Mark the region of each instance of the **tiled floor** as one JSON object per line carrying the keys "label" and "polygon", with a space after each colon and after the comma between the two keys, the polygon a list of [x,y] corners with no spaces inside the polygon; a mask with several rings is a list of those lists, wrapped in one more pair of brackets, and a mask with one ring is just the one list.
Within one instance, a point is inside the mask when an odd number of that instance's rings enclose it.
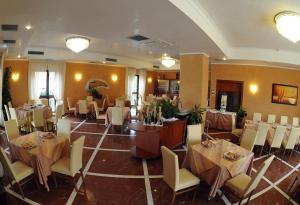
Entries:
{"label": "tiled floor", "polygon": [[[88,120],[87,121],[69,117],[72,121],[72,141],[82,135],[86,136],[85,146],[83,154],[85,180],[87,191],[87,195],[80,193],[76,193],[69,182],[63,179],[59,178],[58,188],[55,188],[51,176],[49,179],[50,193],[43,189],[39,192],[32,181],[24,186],[25,194],[28,198],[21,200],[16,187],[9,189],[10,193],[7,196],[8,204],[64,204],[77,204],[83,205],[88,204],[119,205],[142,205],[146,204],[165,205],[170,204],[172,194],[171,190],[162,179],[162,162],[161,158],[150,160],[143,160],[132,158],[130,153],[130,149],[135,143],[135,136],[134,132],[126,131],[121,134],[117,133],[113,133],[112,129],[104,127],[103,121]],[[300,153],[295,152],[289,162],[284,162],[278,158],[274,160],[257,189],[251,200],[250,204],[256,204],[271,205],[275,204],[282,205],[295,204],[300,203],[300,195],[298,194],[293,200],[289,201],[286,191],[293,178],[294,173],[300,166]],[[230,194],[222,198],[218,197],[209,201],[207,199],[209,188],[206,184],[202,183],[198,191],[194,204],[201,205],[209,204],[213,205],[218,204],[228,204],[236,202],[236,199]],[[189,204],[193,193],[188,193],[177,196],[176,205],[184,205]],[[238,140],[234,136],[229,133],[221,133],[215,130],[209,133],[212,137],[230,139],[234,141]],[[180,163],[182,162],[185,156],[185,150],[181,148],[174,151],[178,154]],[[263,156],[261,159],[256,157],[253,168],[254,172],[265,159]],[[82,182],[78,180],[78,184],[83,192]]]}

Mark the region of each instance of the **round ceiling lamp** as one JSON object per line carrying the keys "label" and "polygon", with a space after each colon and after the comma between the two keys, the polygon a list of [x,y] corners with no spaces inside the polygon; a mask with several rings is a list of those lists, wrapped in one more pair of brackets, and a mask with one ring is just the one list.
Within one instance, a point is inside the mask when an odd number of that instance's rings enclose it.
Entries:
{"label": "round ceiling lamp", "polygon": [[278,32],[283,36],[289,40],[295,43],[300,40],[300,15],[297,13],[290,11],[285,11],[278,13],[275,17],[275,21]]}
{"label": "round ceiling lamp", "polygon": [[165,55],[164,53],[161,59],[162,66],[163,65],[168,68],[173,67],[171,66],[175,65],[176,62],[175,59],[172,58],[165,53]]}
{"label": "round ceiling lamp", "polygon": [[90,43],[90,40],[88,38],[79,36],[72,36],[74,37],[70,37],[66,39],[66,44],[67,48],[68,48],[73,51],[73,52],[78,53],[88,48]]}

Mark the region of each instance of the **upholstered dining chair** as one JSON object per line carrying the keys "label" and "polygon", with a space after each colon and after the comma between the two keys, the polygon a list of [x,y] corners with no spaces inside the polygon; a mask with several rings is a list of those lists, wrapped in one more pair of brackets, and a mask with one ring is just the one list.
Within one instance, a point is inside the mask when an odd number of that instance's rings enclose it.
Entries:
{"label": "upholstered dining chair", "polygon": [[17,121],[17,124],[20,130],[23,129],[25,129],[26,132],[28,132],[28,123],[27,119],[18,119],[17,117],[17,113],[15,108],[9,108],[9,110],[11,118],[12,119]]}
{"label": "upholstered dining chair", "polygon": [[115,130],[115,126],[121,126],[121,132],[123,129],[124,118],[123,115],[123,107],[113,107],[111,108],[112,110],[112,117],[111,122],[113,130]]}
{"label": "upholstered dining chair", "polygon": [[124,107],[125,105],[125,101],[122,99],[116,99],[115,101],[116,103],[114,104],[118,107]]}
{"label": "upholstered dining chair", "polygon": [[271,153],[271,149],[273,148],[277,148],[277,149],[281,147],[282,142],[286,131],[286,126],[279,125],[278,127],[277,125],[272,142],[268,137],[267,141],[270,147],[269,150],[269,154]]}
{"label": "upholstered dining chair", "polygon": [[55,173],[58,173],[69,176],[73,178],[72,182],[74,187],[77,192],[79,191],[76,185],[75,179],[75,175],[79,172],[83,182],[84,187],[84,191],[86,194],[86,189],[85,185],[83,172],[82,167],[82,156],[85,137],[86,136],[81,136],[72,143],[71,154],[70,152],[70,157],[64,157],[55,162],[51,167],[52,175],[56,186],[57,188],[57,184],[56,177]]}
{"label": "upholstered dining chair", "polygon": [[255,142],[256,138],[256,131],[251,129],[245,129],[245,130],[242,137],[240,146],[252,152]]}
{"label": "upholstered dining chair", "polygon": [[34,171],[33,168],[30,167],[23,163],[24,162],[17,161],[13,163],[10,161],[3,149],[3,148],[0,147],[0,160],[3,166],[7,177],[8,177],[10,185],[13,186],[12,181],[15,181],[20,191],[23,198],[24,199],[25,198],[24,193],[22,187],[22,185],[28,181],[29,180],[27,180],[23,182],[23,180],[29,177],[29,176],[33,176],[34,179],[39,190],[39,186],[35,176],[34,178]]}
{"label": "upholstered dining chair", "polygon": [[108,95],[106,95],[105,98],[106,98],[107,106],[109,107],[113,107],[114,105],[114,103],[110,101],[110,99]]}
{"label": "upholstered dining chair", "polygon": [[189,191],[193,191],[194,189],[194,195],[192,200],[192,204],[196,195],[197,188],[200,182],[200,179],[184,168],[183,169],[179,169],[178,156],[166,147],[162,146],[161,148],[163,161],[163,179],[173,191],[172,202],[171,200],[171,205],[174,204],[176,196],[180,194]]}
{"label": "upholstered dining chair", "polygon": [[35,100],[33,99],[29,99],[27,103],[30,105],[35,105]]}
{"label": "upholstered dining chair", "polygon": [[276,115],[272,114],[268,114],[267,124],[268,123],[270,123],[271,124],[276,122]]}
{"label": "upholstered dining chair", "polygon": [[58,119],[56,132],[57,136],[62,137],[68,138],[70,141],[71,129],[71,121],[68,119]]}
{"label": "upholstered dining chair", "polygon": [[260,113],[254,113],[253,116],[253,122],[260,122],[261,120],[261,118],[262,114]]}
{"label": "upholstered dining chair", "polygon": [[299,118],[297,117],[293,117],[292,122],[292,126],[296,127],[299,126]]}
{"label": "upholstered dining chair", "polygon": [[295,190],[296,188],[300,189],[300,168],[296,173],[295,171],[296,177],[295,175],[294,180],[290,185],[287,192],[289,195],[290,196],[289,199],[289,201],[292,196],[293,196],[293,192],[296,193],[298,192]]}
{"label": "upholstered dining chair", "polygon": [[47,131],[48,129],[48,125],[50,124],[52,128],[52,130],[54,130],[57,124],[58,119],[61,119],[62,118],[63,110],[63,104],[58,104],[56,107],[55,115],[50,118],[49,117],[46,121],[47,125]]}
{"label": "upholstered dining chair", "polygon": [[11,139],[12,140],[20,136],[20,133],[18,128],[17,121],[15,120],[7,120],[9,121],[4,121],[4,123],[7,139],[8,143]]}
{"label": "upholstered dining chair", "polygon": [[87,96],[86,99],[87,102],[92,102],[93,100],[93,96]]}
{"label": "upholstered dining chair", "polygon": [[102,106],[100,107],[98,107],[98,112],[104,112],[105,110],[106,100],[108,99],[104,98],[102,102]]}
{"label": "upholstered dining chair", "polygon": [[[95,116],[97,120],[100,119],[104,119],[100,114],[100,110],[102,110],[102,109],[99,108],[96,101],[93,102],[94,106]],[[105,104],[105,101],[104,102]],[[103,110],[104,111],[104,108]]]}
{"label": "upholstered dining chair", "polygon": [[[242,203],[243,199],[247,199],[246,205],[249,203],[251,197],[261,180],[267,170],[272,162],[275,156],[273,155],[266,160],[264,162],[259,169],[254,177],[252,178],[244,173],[236,176],[232,178],[225,183],[225,187],[229,188],[234,194],[240,198],[240,200],[238,204],[239,205]],[[223,190],[222,194],[223,196],[224,192]]]}
{"label": "upholstered dining chair", "polygon": [[188,125],[187,128],[187,143],[186,145],[189,149],[189,146],[191,146],[195,144],[200,144],[202,139],[202,129],[201,124],[196,124],[198,125]]}
{"label": "upholstered dining chair", "polygon": [[11,120],[10,112],[9,111],[8,106],[4,104],[5,112],[6,112],[7,120]]}
{"label": "upholstered dining chair", "polygon": [[40,100],[39,98],[40,104],[41,104],[45,106],[49,106],[49,100],[45,98],[41,98]]}
{"label": "upholstered dining chair", "polygon": [[290,134],[287,140],[285,137],[282,142],[282,147],[283,145],[284,151],[282,157],[283,160],[285,155],[286,150],[291,150],[290,155],[288,161],[289,161],[292,154],[297,141],[300,134],[300,128],[292,127]]}
{"label": "upholstered dining chair", "polygon": [[44,111],[43,109],[39,109],[35,108],[37,109],[33,109],[33,121],[31,123],[32,127],[37,130],[40,129],[45,130],[45,126]]}
{"label": "upholstered dining chair", "polygon": [[260,122],[258,126],[257,133],[256,131],[256,136],[255,145],[261,146],[260,155],[261,156],[266,139],[270,126],[268,123]]}
{"label": "upholstered dining chair", "polygon": [[76,109],[75,107],[72,107],[71,99],[69,97],[67,98],[68,112],[71,113],[75,113]]}
{"label": "upholstered dining chair", "polygon": [[82,115],[86,115],[86,119],[88,116],[89,110],[88,109],[86,100],[80,100],[78,101],[79,107],[79,114]]}
{"label": "upholstered dining chair", "polygon": [[10,108],[14,107],[12,105],[12,102],[10,101],[8,101],[8,107]]}
{"label": "upholstered dining chair", "polygon": [[288,116],[281,116],[280,121],[281,126],[282,125],[286,125],[288,122]]}

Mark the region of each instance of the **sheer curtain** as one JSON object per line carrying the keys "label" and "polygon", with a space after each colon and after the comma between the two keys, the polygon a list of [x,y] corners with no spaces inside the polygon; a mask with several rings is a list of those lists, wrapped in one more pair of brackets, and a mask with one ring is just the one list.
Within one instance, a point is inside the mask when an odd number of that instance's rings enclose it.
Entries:
{"label": "sheer curtain", "polygon": [[[4,57],[2,53],[0,53],[0,104],[2,109],[2,91],[3,75],[3,67]],[[4,120],[3,111],[4,110],[0,109],[0,125],[4,126]]]}
{"label": "sheer curtain", "polygon": [[[147,71],[146,70],[139,70],[139,93],[142,97],[144,100],[145,96],[144,96],[145,94],[146,81],[146,77]],[[142,103],[140,98],[139,103],[140,104]]]}
{"label": "sheer curtain", "polygon": [[127,71],[128,78],[126,79],[128,79],[127,82],[127,95],[129,98],[131,102],[131,104],[134,104],[134,99],[132,97],[132,93],[134,90],[134,83],[133,83],[136,73],[136,69],[134,68],[128,68]]}

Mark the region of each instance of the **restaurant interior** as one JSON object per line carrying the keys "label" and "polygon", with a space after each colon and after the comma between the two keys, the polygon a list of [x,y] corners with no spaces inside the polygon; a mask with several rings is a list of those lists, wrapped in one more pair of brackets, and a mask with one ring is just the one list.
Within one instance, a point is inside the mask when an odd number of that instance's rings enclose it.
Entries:
{"label": "restaurant interior", "polygon": [[300,2],[295,0],[236,1],[198,0],[132,0],[112,1],[96,0],[88,1],[70,0],[34,1],[2,0],[0,8],[0,102],[2,106],[0,116],[0,205],[28,204],[37,205],[84,204],[117,205],[206,205],[229,204],[300,205],[300,105],[298,91],[300,84],[300,50],[297,46],[300,39]]}

